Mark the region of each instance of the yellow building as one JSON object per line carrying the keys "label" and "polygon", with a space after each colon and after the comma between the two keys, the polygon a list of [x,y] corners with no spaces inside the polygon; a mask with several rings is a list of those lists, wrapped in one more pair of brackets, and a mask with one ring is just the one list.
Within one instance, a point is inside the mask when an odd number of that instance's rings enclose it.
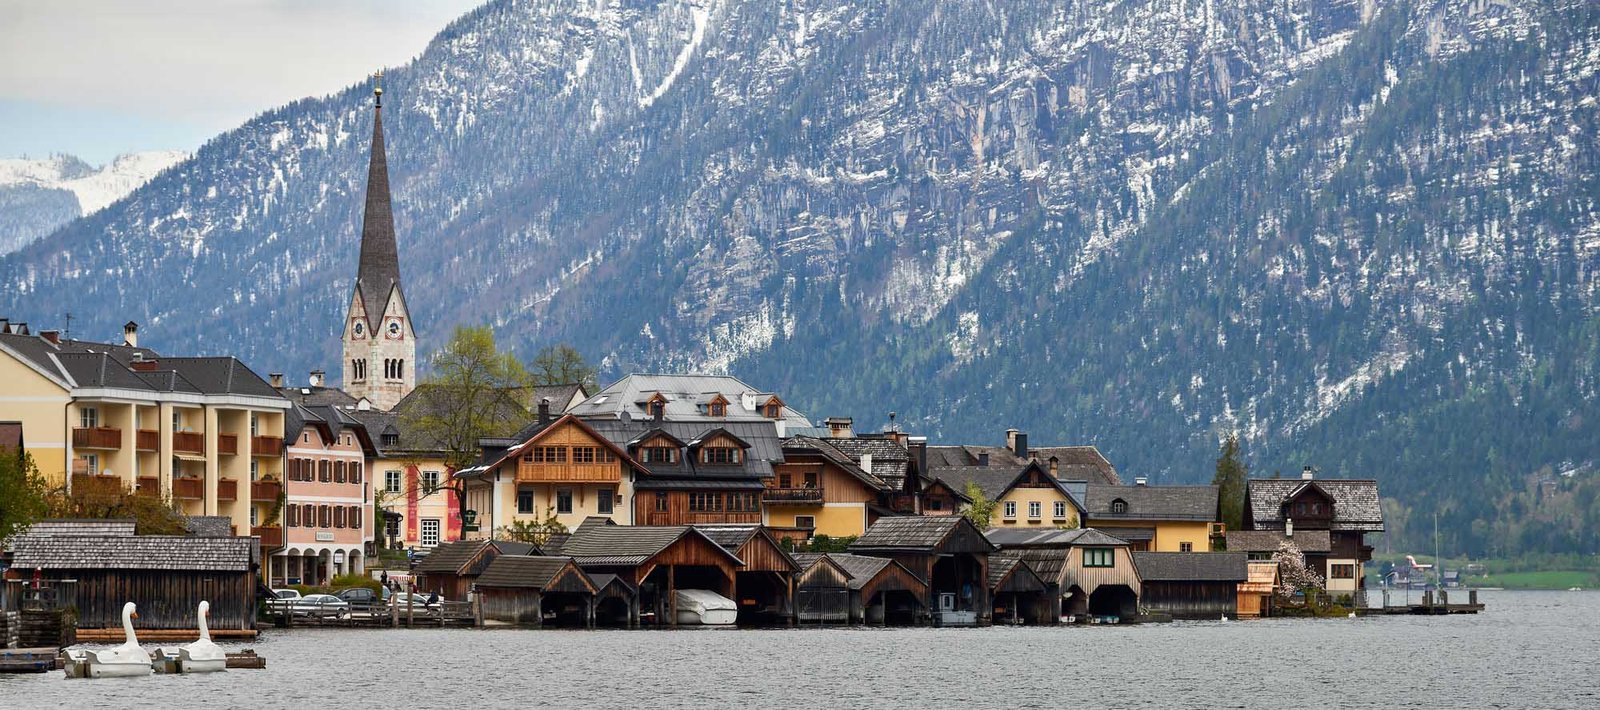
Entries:
{"label": "yellow building", "polygon": [[270,384],[233,357],[166,357],[137,345],[137,324],[127,323],[120,345],[62,339],[57,331],[28,332],[25,327],[0,322],[0,420],[22,422],[25,450],[31,454],[42,475],[54,486],[104,485],[111,480],[130,491],[173,501],[184,515],[229,517],[235,534],[247,535],[274,511],[282,473],[284,412],[291,406]]}
{"label": "yellow building", "polygon": [[1087,525],[1129,541],[1135,551],[1168,552],[1202,552],[1211,550],[1211,538],[1222,533],[1218,522],[1218,488],[1214,486],[1149,486],[1140,478],[1133,486],[1089,484],[1086,488]]}
{"label": "yellow building", "polygon": [[800,540],[819,534],[834,537],[861,536],[877,518],[887,494],[891,492],[889,484],[824,440],[807,437],[793,437],[783,442],[783,463],[774,465],[774,475],[764,481],[762,496],[762,524]]}
{"label": "yellow building", "polygon": [[475,512],[477,530],[466,530],[465,539],[504,537],[503,530],[518,522],[539,523],[552,516],[570,530],[589,517],[602,517],[623,525],[634,525],[633,496],[634,472],[640,465],[624,450],[571,414],[537,422],[514,437],[517,443],[482,466],[463,471],[455,478],[465,486],[466,508]]}
{"label": "yellow building", "polygon": [[1020,465],[947,466],[930,468],[930,476],[956,492],[966,493],[968,484],[975,484],[984,496],[996,504],[991,520],[991,527],[1078,528],[1083,518],[1083,509],[1063,482],[1052,476],[1044,464],[1036,460]]}

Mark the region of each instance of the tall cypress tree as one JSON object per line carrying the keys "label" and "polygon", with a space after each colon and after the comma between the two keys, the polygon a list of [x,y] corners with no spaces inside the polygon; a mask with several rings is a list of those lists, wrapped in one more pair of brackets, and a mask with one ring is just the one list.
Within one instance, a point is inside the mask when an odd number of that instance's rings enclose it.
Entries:
{"label": "tall cypress tree", "polygon": [[1243,525],[1243,513],[1248,467],[1242,459],[1236,434],[1230,433],[1221,446],[1212,483],[1219,487],[1219,517],[1229,530],[1240,530]]}

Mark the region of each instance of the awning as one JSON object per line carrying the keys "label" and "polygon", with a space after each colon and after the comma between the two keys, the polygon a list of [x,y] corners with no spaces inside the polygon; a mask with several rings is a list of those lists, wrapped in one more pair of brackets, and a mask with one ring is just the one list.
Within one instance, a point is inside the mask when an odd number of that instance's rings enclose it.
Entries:
{"label": "awning", "polygon": [[202,462],[207,460],[205,455],[185,452],[174,452],[174,457],[180,459],[190,461],[200,461]]}

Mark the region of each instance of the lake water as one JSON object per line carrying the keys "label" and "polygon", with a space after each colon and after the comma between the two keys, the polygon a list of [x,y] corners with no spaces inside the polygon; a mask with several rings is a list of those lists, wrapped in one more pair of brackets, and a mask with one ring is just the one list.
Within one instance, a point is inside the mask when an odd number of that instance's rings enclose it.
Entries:
{"label": "lake water", "polygon": [[268,659],[268,669],[195,676],[154,676],[131,679],[65,680],[62,673],[0,676],[0,708],[366,707],[827,708],[977,707],[1286,708],[1305,707],[1600,708],[1600,592],[1484,592],[1487,612],[1473,616],[1207,622],[1062,628],[605,631],[273,629],[247,645]]}

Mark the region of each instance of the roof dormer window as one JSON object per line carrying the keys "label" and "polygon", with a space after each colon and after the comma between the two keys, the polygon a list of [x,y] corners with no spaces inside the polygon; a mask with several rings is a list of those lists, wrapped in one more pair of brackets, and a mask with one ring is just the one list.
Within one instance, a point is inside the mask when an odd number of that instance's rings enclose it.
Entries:
{"label": "roof dormer window", "polygon": [[728,400],[721,395],[719,393],[705,404],[705,412],[707,416],[716,417],[727,417],[727,412]]}
{"label": "roof dormer window", "polygon": [[1128,503],[1124,500],[1119,498],[1112,501],[1111,506],[1111,512],[1114,514],[1126,514],[1128,511]]}
{"label": "roof dormer window", "polygon": [[735,465],[741,462],[741,450],[733,447],[706,447],[701,449],[701,462],[708,464],[716,464]]}
{"label": "roof dormer window", "polygon": [[775,396],[768,399],[762,406],[762,413],[765,418],[774,419],[778,419],[782,418],[782,409],[784,404]]}
{"label": "roof dormer window", "polygon": [[658,392],[646,402],[646,410],[648,415],[653,418],[664,417],[666,402],[666,398]]}

